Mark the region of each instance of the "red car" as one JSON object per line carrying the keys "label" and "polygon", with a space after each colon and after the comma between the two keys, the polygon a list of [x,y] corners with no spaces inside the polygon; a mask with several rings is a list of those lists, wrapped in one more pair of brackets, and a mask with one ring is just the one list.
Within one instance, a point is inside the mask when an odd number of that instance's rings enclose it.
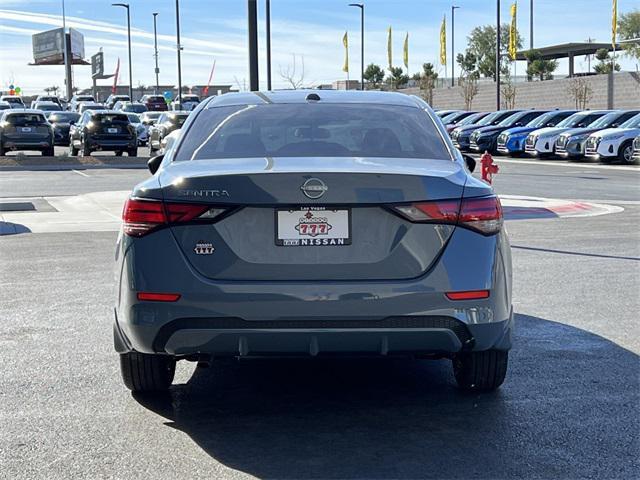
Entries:
{"label": "red car", "polygon": [[168,107],[164,97],[161,95],[145,95],[141,98],[140,102],[145,105],[148,111],[168,111]]}

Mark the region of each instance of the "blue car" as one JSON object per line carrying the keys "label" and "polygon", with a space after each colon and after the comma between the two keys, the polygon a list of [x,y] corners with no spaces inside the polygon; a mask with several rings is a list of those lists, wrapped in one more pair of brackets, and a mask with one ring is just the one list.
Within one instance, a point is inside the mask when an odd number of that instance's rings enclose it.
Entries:
{"label": "blue car", "polygon": [[544,114],[524,126],[511,128],[506,130],[499,135],[497,141],[497,152],[514,156],[525,152],[525,142],[528,134],[537,129],[548,127],[555,127],[558,123],[577,112],[574,110],[556,110]]}

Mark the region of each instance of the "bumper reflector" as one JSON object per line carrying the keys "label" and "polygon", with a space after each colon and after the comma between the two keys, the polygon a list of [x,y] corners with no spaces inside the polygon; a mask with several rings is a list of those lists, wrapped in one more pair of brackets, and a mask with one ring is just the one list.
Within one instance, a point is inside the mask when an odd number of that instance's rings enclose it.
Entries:
{"label": "bumper reflector", "polygon": [[174,302],[178,300],[181,296],[180,294],[168,293],[137,292],[137,299],[140,301],[149,301],[170,302]]}
{"label": "bumper reflector", "polygon": [[490,294],[489,290],[476,290],[474,291],[447,292],[445,295],[450,300],[467,300],[484,299],[489,298]]}

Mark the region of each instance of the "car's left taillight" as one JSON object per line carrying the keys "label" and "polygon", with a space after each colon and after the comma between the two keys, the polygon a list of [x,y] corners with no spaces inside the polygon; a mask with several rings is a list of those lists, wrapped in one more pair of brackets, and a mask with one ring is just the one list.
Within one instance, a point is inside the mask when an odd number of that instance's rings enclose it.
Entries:
{"label": "car's left taillight", "polygon": [[162,226],[183,223],[198,219],[210,221],[225,211],[225,208],[213,207],[211,205],[199,204],[167,203],[157,200],[130,198],[125,203],[122,216],[123,226],[123,231],[126,235],[134,237],[141,237]]}

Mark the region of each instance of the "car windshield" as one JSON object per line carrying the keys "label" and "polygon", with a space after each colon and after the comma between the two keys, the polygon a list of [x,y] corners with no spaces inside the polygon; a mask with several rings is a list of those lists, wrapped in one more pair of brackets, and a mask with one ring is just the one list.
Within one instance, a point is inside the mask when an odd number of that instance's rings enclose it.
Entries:
{"label": "car windshield", "polygon": [[555,112],[549,112],[541,115],[541,116],[534,119],[526,125],[528,126],[526,127],[540,128],[544,127],[556,117],[559,113],[554,111]]}
{"label": "car windshield", "polygon": [[78,120],[80,116],[79,114],[71,112],[58,112],[52,113],[49,117],[49,121],[53,123],[67,123]]}
{"label": "car windshield", "polygon": [[517,122],[524,116],[528,113],[526,112],[516,112],[509,116],[504,119],[497,124],[499,126],[509,126],[513,125]]}
{"label": "car windshield", "polygon": [[475,125],[484,126],[491,125],[494,121],[500,118],[505,113],[501,111],[497,111],[490,114],[486,116]]}
{"label": "car windshield", "polygon": [[256,157],[362,157],[452,159],[434,123],[423,110],[411,107],[377,104],[306,104],[232,105],[207,109],[200,113],[184,138],[177,155],[177,160]]}
{"label": "car windshield", "polygon": [[480,121],[485,115],[486,117],[486,113],[477,113],[468,116],[456,124],[459,126],[463,126],[473,124]]}
{"label": "car windshield", "polygon": [[603,115],[602,113],[594,113],[580,112],[572,115],[556,125],[560,128],[573,128],[581,124],[587,125]]}
{"label": "car windshield", "polygon": [[43,114],[31,113],[22,113],[20,114],[8,115],[5,120],[8,123],[14,126],[35,126],[45,124],[47,123],[47,121]]}
{"label": "car windshield", "polygon": [[133,123],[140,123],[140,118],[137,114],[133,113],[128,113],[127,116],[130,122]]}
{"label": "car windshield", "polygon": [[640,128],[640,114],[637,114],[637,115],[631,118],[622,124],[621,123],[620,128]]}
{"label": "car windshield", "polygon": [[609,126],[617,120],[621,116],[621,112],[611,112],[597,119],[588,125],[589,128],[605,128]]}
{"label": "car windshield", "polygon": [[164,97],[160,96],[148,96],[146,99],[147,102],[165,102]]}
{"label": "car windshield", "polygon": [[95,100],[92,96],[80,96],[76,98],[77,103],[78,102],[92,101],[96,101]]}

